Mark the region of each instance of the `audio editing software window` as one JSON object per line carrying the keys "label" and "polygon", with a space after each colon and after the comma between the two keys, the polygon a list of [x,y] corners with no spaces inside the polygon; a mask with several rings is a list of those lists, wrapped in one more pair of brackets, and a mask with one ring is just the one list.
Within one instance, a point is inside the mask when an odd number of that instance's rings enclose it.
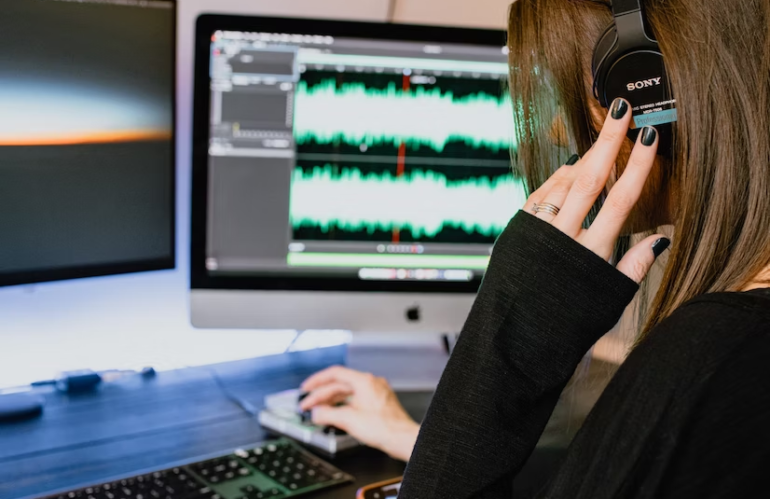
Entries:
{"label": "audio editing software window", "polygon": [[218,32],[212,37],[209,208],[207,267],[211,273],[261,275],[280,274],[351,277],[380,280],[469,280],[484,273],[495,240],[525,200],[523,183],[512,175],[510,164],[513,136],[511,100],[506,90],[507,66],[503,48],[340,38],[294,34]]}

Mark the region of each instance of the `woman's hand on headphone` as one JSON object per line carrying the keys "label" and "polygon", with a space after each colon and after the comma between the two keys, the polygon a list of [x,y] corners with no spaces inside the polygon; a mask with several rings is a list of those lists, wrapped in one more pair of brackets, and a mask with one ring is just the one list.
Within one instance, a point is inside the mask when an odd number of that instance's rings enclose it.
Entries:
{"label": "woman's hand on headphone", "polygon": [[[616,99],[611,107],[603,128],[597,141],[587,154],[573,165],[564,165],[529,198],[523,210],[533,213],[536,204],[549,204],[561,208],[557,215],[541,211],[534,215],[549,223],[601,257],[609,261],[614,251],[615,245],[626,221],[640,197],[646,181],[655,161],[658,143],[658,133],[653,127],[645,127],[640,134],[625,170],[610,191],[597,217],[588,229],[583,229],[583,223],[596,200],[604,190],[628,131],[632,116],[630,104],[622,99]],[[655,235],[647,238],[629,250],[617,266],[618,270],[639,284],[644,279],[657,258],[671,242],[662,235]]]}

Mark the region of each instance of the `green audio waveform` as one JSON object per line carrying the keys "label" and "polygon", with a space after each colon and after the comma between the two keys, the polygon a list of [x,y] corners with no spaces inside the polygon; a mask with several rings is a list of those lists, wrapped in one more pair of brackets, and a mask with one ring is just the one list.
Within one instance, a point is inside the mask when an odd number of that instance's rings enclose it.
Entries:
{"label": "green audio waveform", "polygon": [[316,227],[326,232],[332,229],[373,232],[380,230],[389,231],[395,229],[411,232],[414,237],[433,237],[445,228],[461,229],[470,234],[476,232],[490,236],[499,235],[515,212],[526,203],[524,185],[510,174],[490,180],[486,177],[457,181],[448,180],[446,176],[438,172],[414,170],[398,178],[388,172],[363,174],[359,169],[349,168],[336,173],[331,165],[304,170],[297,168],[293,175],[290,209],[292,225],[296,229],[304,227]]}
{"label": "green audio waveform", "polygon": [[513,118],[511,100],[507,94],[502,98],[483,93],[457,98],[450,92],[442,93],[440,88],[429,89],[419,86],[406,92],[392,84],[384,90],[368,89],[362,83],[346,83],[337,88],[334,80],[326,80],[311,88],[302,80],[297,86],[294,123],[295,135],[299,144],[314,141],[318,143],[342,142],[353,145],[406,144],[411,147],[430,146],[440,153],[450,141],[460,141],[473,148],[485,147],[495,151],[510,149],[513,139]]}

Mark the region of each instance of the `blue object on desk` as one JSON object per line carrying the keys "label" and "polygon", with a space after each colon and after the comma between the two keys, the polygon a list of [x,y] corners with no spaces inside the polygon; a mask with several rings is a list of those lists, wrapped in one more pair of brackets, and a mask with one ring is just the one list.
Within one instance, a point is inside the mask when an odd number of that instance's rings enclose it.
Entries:
{"label": "blue object on desk", "polygon": [[88,392],[96,389],[101,384],[102,380],[101,376],[96,372],[89,370],[81,370],[62,373],[62,375],[57,382],[57,387],[60,391],[72,394]]}
{"label": "blue object on desk", "polygon": [[41,398],[35,395],[28,393],[18,393],[16,394],[0,395],[0,423],[17,421],[34,418],[40,416],[43,411],[43,402]]}

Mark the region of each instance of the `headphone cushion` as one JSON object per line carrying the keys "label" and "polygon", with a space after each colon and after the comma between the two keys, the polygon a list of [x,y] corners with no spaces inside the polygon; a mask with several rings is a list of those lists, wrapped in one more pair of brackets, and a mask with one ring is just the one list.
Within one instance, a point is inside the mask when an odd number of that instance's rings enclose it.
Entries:
{"label": "headphone cushion", "polygon": [[592,72],[594,77],[596,77],[600,67],[616,43],[617,36],[615,23],[613,22],[606,28],[596,43],[594,49],[592,63]]}

